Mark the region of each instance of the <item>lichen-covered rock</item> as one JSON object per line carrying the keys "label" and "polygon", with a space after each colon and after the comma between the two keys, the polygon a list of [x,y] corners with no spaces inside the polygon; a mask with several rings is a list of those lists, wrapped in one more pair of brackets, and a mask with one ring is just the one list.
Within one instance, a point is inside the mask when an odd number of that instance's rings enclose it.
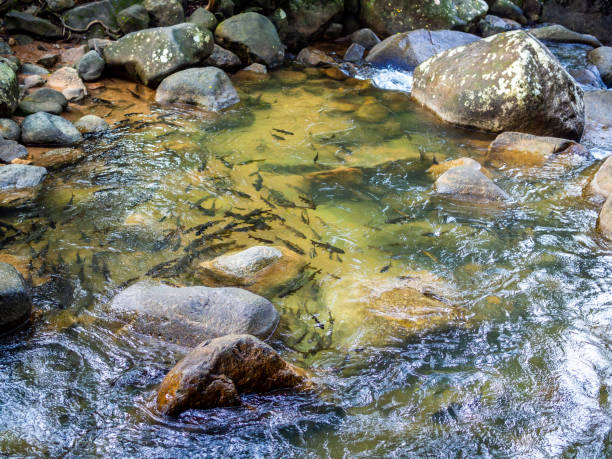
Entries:
{"label": "lichen-covered rock", "polygon": [[0,333],[5,333],[10,330],[19,326],[28,320],[32,307],[29,288],[21,275],[12,265],[5,263],[0,263]]}
{"label": "lichen-covered rock", "polygon": [[497,34],[520,29],[522,25],[512,19],[502,18],[492,15],[487,15],[482,19],[480,20],[477,26],[479,34],[483,37],[488,37]]}
{"label": "lichen-covered rock", "polygon": [[141,281],[129,287],[114,298],[110,306],[111,311],[127,322],[135,332],[158,338],[164,341],[192,347],[207,339],[211,339],[230,334],[250,334],[264,339],[270,336],[278,324],[279,316],[273,304],[264,298],[239,288],[213,288],[200,286],[176,288],[149,281]]}
{"label": "lichen-covered rock", "polygon": [[360,17],[365,24],[376,32],[385,36],[422,28],[431,30],[442,29],[453,29],[467,26],[475,23],[487,13],[489,5],[483,0],[438,0],[434,1],[426,0],[361,0]]}
{"label": "lichen-covered rock", "polygon": [[85,81],[93,81],[101,77],[105,67],[105,61],[97,51],[93,50],[86,53],[79,61],[77,65],[77,71],[80,78]]}
{"label": "lichen-covered rock", "polygon": [[523,31],[513,31],[492,36],[467,45],[446,51],[424,62],[415,69],[412,96],[444,120],[457,125],[494,132],[517,131],[540,135],[548,135],[579,140],[584,127],[584,112],[583,91],[549,51],[537,40]]}
{"label": "lichen-covered rock", "polygon": [[62,67],[51,74],[47,80],[47,86],[60,92],[65,96],[68,101],[80,101],[88,94],[87,89],[80,77],[76,69],[69,67]]}
{"label": "lichen-covered rock", "polygon": [[588,57],[589,61],[594,64],[597,68],[599,72],[604,83],[608,86],[612,86],[612,47],[603,46],[593,50],[589,52]]}
{"label": "lichen-covered rock", "polygon": [[109,125],[106,121],[99,117],[95,115],[85,115],[78,120],[74,124],[78,131],[82,133],[88,133],[101,132],[105,131],[109,129]]}
{"label": "lichen-covered rock", "polygon": [[508,194],[500,188],[490,179],[481,172],[469,166],[458,166],[450,169],[439,177],[434,184],[434,190],[436,193],[458,201],[467,201],[477,203],[499,203],[509,200]]}
{"label": "lichen-covered rock", "polygon": [[146,8],[140,4],[135,4],[122,10],[117,13],[117,22],[123,34],[127,34],[136,31],[148,28],[150,19]]}
{"label": "lichen-covered rock", "polygon": [[590,184],[590,191],[595,194],[607,198],[612,194],[612,156],[609,156],[600,167],[597,172],[594,176]]}
{"label": "lichen-covered rock", "polygon": [[15,159],[20,159],[25,157],[28,155],[28,151],[24,146],[13,140],[0,139],[0,162],[9,163]]}
{"label": "lichen-covered rock", "polygon": [[238,68],[242,65],[240,58],[234,53],[219,46],[215,44],[213,51],[209,57],[204,61],[205,64],[229,71],[234,70]]}
{"label": "lichen-covered rock", "polygon": [[289,25],[288,37],[287,38],[289,44],[294,47],[305,43],[322,31],[323,26],[327,24],[334,16],[343,11],[343,0],[289,0],[286,5],[286,9]]}
{"label": "lichen-covered rock", "polygon": [[553,25],[529,29],[529,33],[540,40],[546,41],[566,43],[572,43],[585,44],[596,48],[602,46],[601,42],[593,35],[585,34],[581,34],[568,29],[562,25],[554,24]]}
{"label": "lichen-covered rock", "polygon": [[585,109],[585,127],[581,142],[592,151],[598,151],[606,155],[612,154],[612,91],[605,90],[599,91],[590,91],[586,92],[584,97]]}
{"label": "lichen-covered rock", "polygon": [[63,34],[62,29],[49,21],[26,13],[15,11],[10,11],[5,16],[5,25],[8,31],[12,33],[19,32],[24,32],[46,38],[53,39],[62,38]]}
{"label": "lichen-covered rock", "polygon": [[17,164],[11,164],[0,167],[0,208],[10,208],[18,206],[33,199],[37,196],[39,190],[39,186],[42,182],[47,172],[45,168],[36,166]]}
{"label": "lichen-covered rock", "polygon": [[587,158],[590,153],[580,144],[570,140],[552,137],[536,136],[518,132],[504,132],[496,137],[496,138],[490,145],[488,150],[487,161],[497,168],[502,165],[535,166],[542,166],[547,162],[554,158],[562,155],[567,157],[572,156]]}
{"label": "lichen-covered rock", "polygon": [[157,89],[155,98],[158,103],[172,104],[177,103],[193,105],[212,111],[217,111],[238,103],[240,99],[227,74],[222,70],[214,67],[187,69],[176,73],[163,80]]}
{"label": "lichen-covered rock", "polygon": [[10,116],[14,111],[18,104],[19,100],[19,89],[16,75],[12,68],[8,65],[0,62],[0,117]]}
{"label": "lichen-covered rock", "polygon": [[181,2],[178,0],[144,0],[143,4],[146,10],[151,17],[153,25],[162,27],[171,26],[182,23],[185,21],[184,11]]}
{"label": "lichen-covered rock", "polygon": [[563,0],[547,0],[543,2],[543,7],[540,18],[542,22],[551,23],[557,23],[577,32],[592,34],[605,43],[612,43],[612,12],[608,1]]}
{"label": "lichen-covered rock", "polygon": [[612,242],[612,198],[608,197],[605,202],[600,212],[598,220],[598,228],[604,237]]}
{"label": "lichen-covered rock", "polygon": [[23,143],[27,145],[46,145],[69,146],[74,144],[82,140],[82,136],[72,123],[62,117],[44,112],[40,112],[27,116],[23,121],[21,126]]}
{"label": "lichen-covered rock", "polygon": [[381,42],[380,38],[369,28],[364,28],[358,30],[354,32],[349,36],[351,43],[358,44],[365,48],[367,50],[369,50]]}
{"label": "lichen-covered rock", "polygon": [[263,296],[269,297],[293,290],[300,285],[303,280],[304,269],[307,265],[306,261],[293,252],[281,247],[255,246],[237,253],[221,256],[199,265],[199,278],[208,285],[215,285],[238,286]]}
{"label": "lichen-covered rock", "polygon": [[183,358],[166,376],[160,386],[157,396],[157,408],[163,415],[176,416],[189,409],[207,409],[217,407],[241,405],[240,393],[262,393],[277,389],[294,388],[304,384],[306,380],[304,372],[286,362],[269,346],[255,337],[244,335],[230,335],[203,342]]}
{"label": "lichen-covered rock", "polygon": [[45,112],[59,115],[65,110],[68,104],[68,101],[62,93],[56,90],[49,88],[41,88],[25,96],[20,102],[17,110],[20,115],[25,116],[40,112]]}
{"label": "lichen-covered rock", "polygon": [[449,49],[469,44],[481,39],[474,35],[462,32],[446,30],[432,31],[421,29],[409,32],[396,34],[386,39],[372,48],[365,61],[377,67],[392,67],[400,69],[411,70],[431,57]]}
{"label": "lichen-covered rock", "polygon": [[244,64],[250,64],[256,62],[262,63],[270,67],[275,67],[281,65],[284,59],[284,46],[280,41],[276,29],[269,19],[257,13],[250,12],[236,15],[220,23],[215,30],[215,37],[220,45],[236,53]]}
{"label": "lichen-covered rock", "polygon": [[149,86],[155,86],[167,76],[185,67],[196,64],[208,57],[212,52],[214,42],[211,31],[202,29],[194,24],[184,23],[173,26],[148,29],[131,33],[108,45],[102,52],[107,65],[123,68],[131,78],[138,80]]}
{"label": "lichen-covered rock", "polygon": [[18,123],[10,119],[5,118],[0,120],[0,136],[4,138],[4,139],[17,141],[20,137],[21,130]]}
{"label": "lichen-covered rock", "polygon": [[215,15],[211,12],[205,9],[200,7],[195,10],[189,18],[188,22],[192,23],[198,26],[209,30],[214,31],[218,24],[218,21]]}

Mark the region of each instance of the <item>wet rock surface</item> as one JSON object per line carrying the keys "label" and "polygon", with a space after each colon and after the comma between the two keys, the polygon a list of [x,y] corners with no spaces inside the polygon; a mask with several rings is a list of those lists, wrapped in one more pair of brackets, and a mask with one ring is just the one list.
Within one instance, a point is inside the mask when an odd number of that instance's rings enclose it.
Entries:
{"label": "wet rock surface", "polygon": [[294,388],[304,384],[306,380],[304,372],[287,363],[269,346],[255,337],[243,334],[239,335],[234,334],[204,342],[187,354],[166,376],[161,384],[157,396],[157,409],[164,415],[176,416],[189,409],[204,409],[241,404],[240,393],[261,393],[279,389]]}
{"label": "wet rock surface", "polygon": [[16,11],[11,11],[5,15],[5,25],[10,32],[23,32],[51,39],[63,37],[63,32],[61,28],[57,26],[45,19],[34,16],[30,14]]}
{"label": "wet rock surface", "polygon": [[412,97],[446,121],[464,127],[470,127],[494,132],[517,131],[540,135],[548,135],[579,140],[584,127],[584,112],[583,91],[549,51],[538,41],[522,31],[513,31],[483,39],[466,46],[448,50],[426,61],[415,69]]}
{"label": "wet rock surface", "polygon": [[458,201],[467,201],[477,203],[500,203],[509,200],[510,196],[481,172],[469,166],[460,166],[452,168],[440,176],[434,184],[434,190],[436,193]]}
{"label": "wet rock surface", "polygon": [[18,326],[28,320],[32,307],[29,289],[25,281],[21,275],[12,265],[0,262],[0,333],[5,333]]}
{"label": "wet rock surface", "polygon": [[164,79],[157,89],[155,98],[157,102],[166,104],[179,103],[193,105],[209,110],[217,111],[238,103],[240,99],[229,78],[222,70],[214,67],[188,69],[178,72]]}
{"label": "wet rock surface", "polygon": [[39,186],[42,182],[47,172],[45,168],[41,167],[19,164],[10,164],[5,166],[0,167],[0,208],[11,208],[16,207],[34,199],[37,195]]}
{"label": "wet rock surface", "polygon": [[209,57],[205,61],[206,65],[217,67],[224,70],[234,70],[238,68],[242,65],[240,58],[234,53],[219,46],[215,44],[213,51]]}
{"label": "wet rock surface", "polygon": [[47,80],[47,86],[53,89],[60,91],[65,96],[68,101],[78,101],[83,99],[88,94],[87,90],[76,69],[68,67],[63,67],[51,74]]}
{"label": "wet rock surface", "polygon": [[21,131],[20,127],[18,123],[11,119],[0,119],[0,134],[4,139],[11,140],[15,140],[15,141],[19,140]]}
{"label": "wet rock surface", "polygon": [[601,233],[604,237],[610,241],[612,241],[612,200],[609,196],[604,203],[598,218],[598,228]]}
{"label": "wet rock surface", "polygon": [[21,126],[23,143],[27,145],[45,145],[70,146],[82,140],[82,136],[72,123],[59,116],[43,112],[39,112],[25,118]]}
{"label": "wet rock surface", "polygon": [[74,126],[79,132],[84,133],[90,133],[106,131],[110,128],[109,124],[103,119],[95,115],[85,115],[75,122]]}
{"label": "wet rock surface", "polygon": [[176,288],[153,282],[141,281],[129,287],[114,298],[110,306],[111,311],[125,318],[134,331],[169,342],[192,347],[205,340],[231,334],[247,333],[265,339],[275,330],[279,320],[279,315],[271,302],[246,290],[235,288],[184,287]]}

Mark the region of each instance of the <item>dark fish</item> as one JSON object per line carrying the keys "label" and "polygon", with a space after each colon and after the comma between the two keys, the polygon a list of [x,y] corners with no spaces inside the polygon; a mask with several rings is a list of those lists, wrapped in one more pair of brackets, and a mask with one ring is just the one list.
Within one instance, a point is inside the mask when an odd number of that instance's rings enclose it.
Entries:
{"label": "dark fish", "polygon": [[313,162],[316,164],[319,158],[319,152],[317,151]]}
{"label": "dark fish", "polygon": [[263,201],[271,207],[274,208],[275,208],[277,207],[265,198],[262,196],[260,196]]}
{"label": "dark fish", "polygon": [[273,128],[273,131],[275,131],[282,134],[289,135],[294,135],[294,133],[292,132],[281,129]]}
{"label": "dark fish", "polygon": [[317,255],[316,249],[313,247],[312,246],[310,253],[310,255],[309,253],[311,259],[315,258]]}
{"label": "dark fish", "polygon": [[247,165],[252,163],[261,162],[265,161],[265,159],[250,159],[252,160],[247,160],[237,163],[238,166]]}
{"label": "dark fish", "polygon": [[229,169],[233,169],[234,165],[225,159],[226,157],[231,156],[231,155],[232,154],[221,157],[222,156],[217,156],[217,158],[223,165]]}
{"label": "dark fish", "polygon": [[298,230],[290,226],[285,224],[284,226],[297,236],[303,239],[307,239],[307,236]]}
{"label": "dark fish", "polygon": [[276,204],[282,207],[293,208],[297,207],[296,204],[291,201],[281,192],[273,189],[267,188],[269,192],[268,198]]}
{"label": "dark fish", "polygon": [[96,97],[92,97],[91,100],[92,102],[97,103],[104,104],[102,105],[112,106],[114,105],[113,102],[112,102],[108,100]]}
{"label": "dark fish", "polygon": [[304,198],[306,197],[299,196],[299,199],[306,204],[307,204],[308,208],[315,210],[316,209],[316,205],[312,199]]}
{"label": "dark fish", "polygon": [[128,88],[128,92],[130,92],[130,94],[134,97],[138,99],[141,99],[141,96],[135,92]]}
{"label": "dark fish", "polygon": [[63,210],[66,210],[73,206],[74,198],[74,194],[72,194],[70,199],[68,203],[64,206]]}
{"label": "dark fish", "polygon": [[303,288],[304,284],[302,284],[298,286],[279,295],[279,298],[284,298],[293,294],[302,288]]}
{"label": "dark fish", "polygon": [[343,261],[341,257],[340,258],[339,254],[336,253],[336,258],[338,262],[342,263]]}
{"label": "dark fish", "polygon": [[439,164],[435,156],[435,154],[432,158],[432,163],[435,165]]}
{"label": "dark fish", "polygon": [[207,167],[207,160],[203,160],[201,164],[198,168],[199,173],[200,172],[204,171]]}
{"label": "dark fish", "polygon": [[106,262],[106,260],[103,261],[102,269],[102,273],[107,283],[111,281],[111,278],[110,271]]}
{"label": "dark fish", "polygon": [[196,232],[196,236],[198,236],[205,232],[207,229],[222,221],[223,220],[213,220],[215,221],[210,221],[203,224],[197,225],[184,231],[184,233]]}
{"label": "dark fish", "polygon": [[80,235],[82,240],[87,243],[91,242],[91,239],[82,231],[80,231]]}
{"label": "dark fish", "polygon": [[330,253],[343,254],[345,253],[345,251],[328,243],[324,243],[316,241],[311,239],[311,241],[313,245],[329,251]]}
{"label": "dark fish", "polygon": [[385,266],[378,272],[383,273],[387,272],[390,269],[391,265],[392,264],[389,264]]}
{"label": "dark fish", "polygon": [[82,264],[82,260],[80,256],[80,254],[77,250],[75,262],[78,264]]}
{"label": "dark fish", "polygon": [[251,199],[251,197],[249,194],[242,192],[241,191],[229,188],[220,188],[219,191],[222,191],[227,192],[233,195],[240,197],[240,198]]}
{"label": "dark fish", "polygon": [[308,214],[306,210],[302,210],[301,215],[301,219],[305,224],[310,225],[310,220]]}
{"label": "dark fish", "polygon": [[322,269],[319,269],[315,271],[309,276],[308,281],[310,281],[314,280],[315,277],[322,272]]}
{"label": "dark fish", "polygon": [[300,255],[305,255],[305,251],[303,250],[298,246],[290,242],[279,237],[275,238],[281,242],[290,250]]}
{"label": "dark fish", "polygon": [[274,241],[262,238],[261,238],[251,235],[246,236],[251,239],[255,240],[261,243],[270,244],[274,244]]}
{"label": "dark fish", "polygon": [[207,216],[211,216],[211,217],[216,215],[216,201],[213,201],[213,202],[212,206],[208,209],[205,208],[201,206],[198,206],[198,208],[203,214]]}
{"label": "dark fish", "polygon": [[286,139],[282,137],[275,134],[271,134],[273,138],[277,139],[278,140],[285,141]]}
{"label": "dark fish", "polygon": [[253,183],[253,187],[254,187],[256,191],[260,191],[263,185],[263,180],[262,176],[258,173],[257,172],[257,177],[255,181]]}
{"label": "dark fish", "polygon": [[44,258],[47,256],[49,249],[49,243],[47,243],[47,245],[39,252],[38,257],[39,258]]}

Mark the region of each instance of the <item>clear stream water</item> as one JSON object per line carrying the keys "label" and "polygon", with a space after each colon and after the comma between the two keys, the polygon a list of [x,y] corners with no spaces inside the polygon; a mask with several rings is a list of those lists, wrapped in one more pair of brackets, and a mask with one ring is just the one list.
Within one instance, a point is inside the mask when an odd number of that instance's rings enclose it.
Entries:
{"label": "clear stream water", "polygon": [[[314,70],[284,69],[265,79],[235,78],[243,102],[219,116],[149,104],[151,93],[132,83],[126,85],[142,98],[126,98],[114,106],[83,107],[117,122],[112,131],[86,140],[87,160],[49,175],[37,204],[0,217],[22,232],[3,242],[1,257],[31,272],[37,312],[30,328],[0,342],[0,454],[21,457],[407,457],[609,457],[612,453],[611,391],[612,251],[594,230],[600,205],[582,193],[599,162],[591,159],[570,168],[490,168],[495,181],[513,197],[510,206],[498,209],[481,209],[436,198],[432,193],[433,179],[426,171],[433,163],[466,155],[484,163],[490,135],[447,127],[411,102],[406,93],[378,89],[358,80],[335,81]],[[244,214],[262,208],[283,219],[268,220],[269,227],[248,233],[234,233],[218,242],[200,260],[258,242],[248,236],[300,246],[310,259],[313,277],[294,294],[272,299],[283,316],[271,343],[288,360],[308,370],[318,390],[304,394],[285,392],[245,397],[245,407],[188,412],[174,420],[160,418],[149,408],[157,383],[186,351],[125,332],[104,308],[115,293],[163,262],[181,258],[193,237],[188,228],[213,220],[231,223],[227,211]],[[355,306],[364,285],[386,282],[413,271],[427,271],[454,289],[453,303],[462,311],[460,319],[415,329]],[[170,263],[170,269],[155,272],[174,284],[197,284],[192,268]],[[342,248],[342,256],[312,250],[311,238]],[[94,96],[118,101],[111,81]],[[348,167],[315,181],[306,174]]]}

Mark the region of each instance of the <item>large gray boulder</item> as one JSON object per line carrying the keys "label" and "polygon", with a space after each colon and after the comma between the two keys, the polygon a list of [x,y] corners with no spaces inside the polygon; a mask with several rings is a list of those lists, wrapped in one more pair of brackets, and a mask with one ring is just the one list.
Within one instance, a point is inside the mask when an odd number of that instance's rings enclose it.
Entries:
{"label": "large gray boulder", "polygon": [[212,111],[217,111],[238,103],[240,99],[229,78],[222,69],[214,67],[187,69],[173,74],[163,80],[156,91],[156,102],[168,104],[177,103],[193,105]]}
{"label": "large gray boulder", "polygon": [[0,117],[6,117],[11,115],[17,106],[19,101],[19,89],[16,75],[12,68],[8,65],[0,62]]}
{"label": "large gray boulder", "polygon": [[207,409],[215,407],[241,405],[240,393],[259,393],[279,389],[291,388],[303,385],[306,381],[304,372],[287,363],[269,346],[255,337],[243,334],[226,336],[203,342],[180,361],[168,374],[161,383],[156,399],[158,411],[165,415],[176,416],[189,409]]}
{"label": "large gray boulder", "polygon": [[606,90],[589,91],[584,94],[585,112],[585,126],[581,142],[593,151],[597,151],[607,155],[612,154],[612,91]]}
{"label": "large gray boulder", "polygon": [[459,166],[450,169],[439,177],[434,184],[434,191],[438,194],[443,195],[457,201],[467,201],[477,203],[500,203],[509,199],[507,193],[500,188],[490,179],[477,169],[469,166]]}
{"label": "large gray boulder", "polygon": [[586,44],[595,48],[602,46],[601,42],[593,35],[577,33],[559,24],[554,24],[552,25],[530,29],[528,32],[540,40],[553,42]]}
{"label": "large gray boulder", "polygon": [[275,329],[279,320],[279,315],[271,302],[248,291],[236,288],[212,288],[199,286],[177,288],[154,282],[142,281],[129,287],[114,298],[110,306],[111,311],[129,322],[135,332],[159,338],[164,341],[192,347],[206,340],[230,334],[251,334],[262,339],[269,337]]}
{"label": "large gray boulder", "polygon": [[244,65],[256,62],[272,67],[281,65],[284,59],[284,46],[281,42],[274,26],[270,20],[264,16],[257,13],[250,12],[236,15],[220,23],[215,30],[215,37],[219,44],[225,48],[229,49],[238,55]]}
{"label": "large gray boulder", "polygon": [[372,48],[365,61],[377,67],[392,67],[407,70],[411,70],[431,57],[449,49],[469,44],[479,40],[478,36],[462,32],[446,30],[434,31],[420,29],[414,31],[396,34],[386,39]]}
{"label": "large gray boulder", "polygon": [[211,32],[189,23],[184,23],[173,26],[148,29],[131,33],[105,47],[103,51],[103,56],[107,65],[123,68],[129,76],[149,86],[155,86],[167,76],[183,68],[196,64],[205,59],[212,53],[214,41]]}
{"label": "large gray boulder", "polygon": [[597,68],[604,83],[608,86],[612,86],[612,47],[606,47],[600,47],[593,50],[588,53],[588,58],[590,62],[594,64]]}
{"label": "large gray boulder", "polygon": [[61,38],[64,35],[62,29],[49,21],[29,14],[16,11],[10,11],[5,16],[5,26],[10,33],[23,32],[46,38],[53,39]]}
{"label": "large gray boulder", "polygon": [[185,17],[183,8],[179,0],[144,0],[143,5],[151,18],[153,25],[162,27],[171,26],[185,22]]}
{"label": "large gray boulder", "polygon": [[494,132],[514,131],[579,140],[584,127],[584,112],[583,91],[557,60],[539,41],[521,30],[491,36],[468,45],[446,51],[424,62],[415,69],[412,97],[434,112],[443,120],[460,126]]}
{"label": "large gray boulder", "polygon": [[27,145],[39,145],[70,146],[82,140],[82,135],[69,121],[59,116],[43,112],[40,112],[27,116],[23,121],[21,126],[23,143]]}
{"label": "large gray boulder", "polygon": [[463,28],[476,23],[487,13],[489,7],[484,0],[361,0],[360,16],[363,23],[378,33],[385,36],[422,28],[431,30]]}
{"label": "large gray boulder", "polygon": [[59,115],[65,110],[68,104],[68,101],[64,95],[60,92],[50,88],[41,88],[25,96],[18,105],[18,113],[23,116],[25,116],[40,112],[45,112]]}
{"label": "large gray boulder", "polygon": [[29,289],[21,274],[11,265],[6,263],[0,263],[0,333],[4,333],[19,326],[28,320],[32,307]]}

